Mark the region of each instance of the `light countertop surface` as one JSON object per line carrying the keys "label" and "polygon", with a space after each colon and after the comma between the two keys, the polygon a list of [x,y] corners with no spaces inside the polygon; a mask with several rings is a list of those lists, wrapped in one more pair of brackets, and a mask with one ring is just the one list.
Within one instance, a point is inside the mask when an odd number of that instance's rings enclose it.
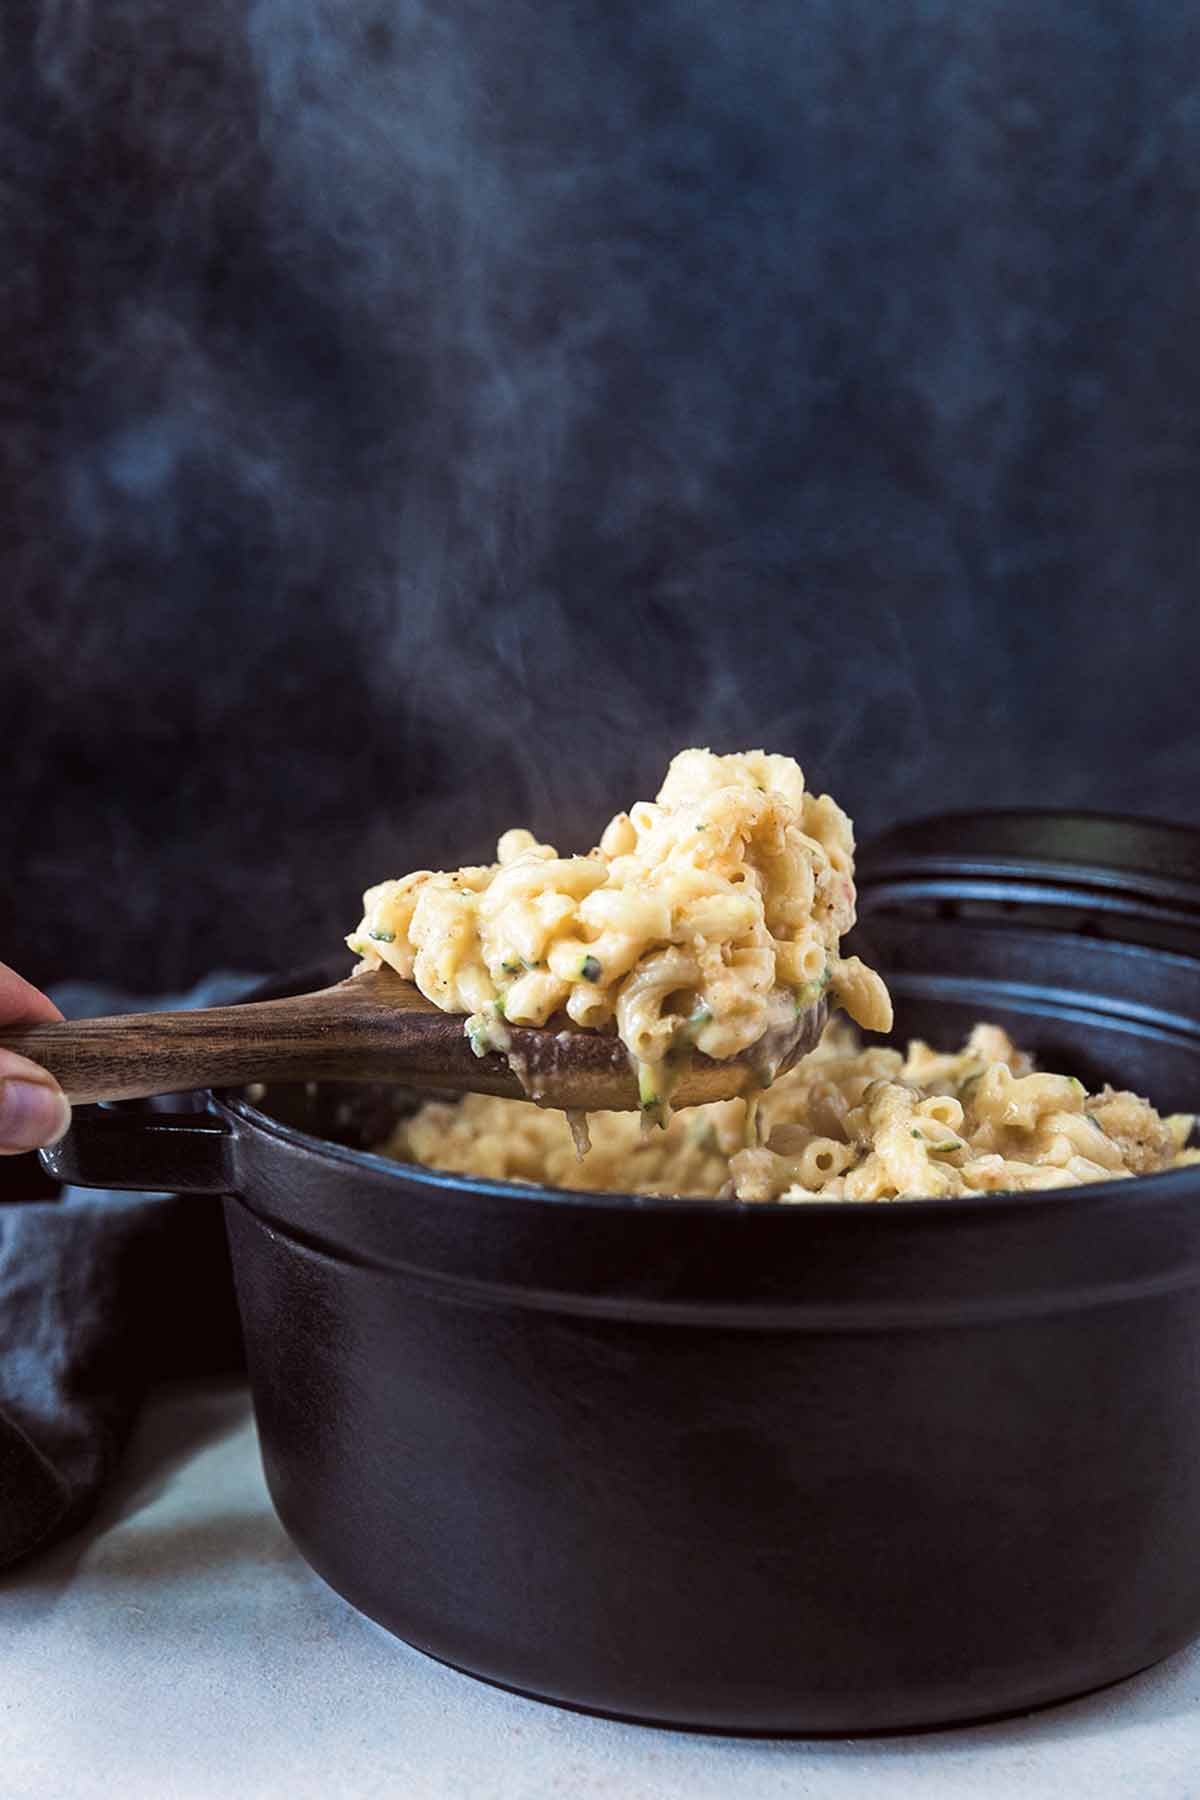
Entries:
{"label": "light countertop surface", "polygon": [[1130,1681],[1087,1698],[1001,1723],[856,1740],[750,1740],[689,1735],[582,1717],[496,1690],[431,1662],[358,1615],[306,1568],[276,1520],[265,1488],[248,1400],[242,1389],[195,1388],[158,1396],[148,1408],[118,1485],[92,1528],[0,1580],[0,1795],[5,1800],[210,1800],[335,1800],[385,1796],[392,1800],[539,1800],[730,1800],[730,1796],[883,1796],[986,1800],[988,1795],[1130,1796],[1132,1800],[1200,1800],[1200,1645]]}

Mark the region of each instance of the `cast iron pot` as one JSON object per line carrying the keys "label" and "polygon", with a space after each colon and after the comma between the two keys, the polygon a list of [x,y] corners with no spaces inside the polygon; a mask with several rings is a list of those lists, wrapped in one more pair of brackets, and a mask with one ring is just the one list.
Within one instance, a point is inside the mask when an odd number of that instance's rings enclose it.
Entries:
{"label": "cast iron pot", "polygon": [[[390,1162],[368,1151],[401,1101],[394,1092],[320,1088],[220,1094],[195,1118],[86,1108],[50,1162],[69,1181],[223,1195],[266,1475],[281,1519],[310,1564],[355,1606],[425,1652],[490,1680],[552,1701],[657,1723],[758,1732],[848,1732],[960,1720],[1034,1705],[1109,1682],[1155,1662],[1200,1631],[1200,1168],[1050,1194],[874,1204],[767,1205],[583,1195],[443,1175]],[[898,1029],[952,1045],[979,1016],[1009,1024],[1049,1064],[1094,1080],[1107,1073],[1175,1109],[1200,1096],[1200,965],[1188,957],[1098,939],[879,913],[867,930],[898,995]]]}

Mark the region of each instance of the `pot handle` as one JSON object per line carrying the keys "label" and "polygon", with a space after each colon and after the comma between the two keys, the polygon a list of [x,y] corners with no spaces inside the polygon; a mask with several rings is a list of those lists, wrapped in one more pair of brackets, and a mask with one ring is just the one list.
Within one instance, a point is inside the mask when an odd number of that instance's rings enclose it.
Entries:
{"label": "pot handle", "polygon": [[210,1112],[168,1113],[143,1108],[96,1106],[76,1108],[70,1130],[57,1144],[38,1153],[45,1171],[65,1185],[175,1193],[228,1194],[235,1190],[234,1136],[230,1128]]}

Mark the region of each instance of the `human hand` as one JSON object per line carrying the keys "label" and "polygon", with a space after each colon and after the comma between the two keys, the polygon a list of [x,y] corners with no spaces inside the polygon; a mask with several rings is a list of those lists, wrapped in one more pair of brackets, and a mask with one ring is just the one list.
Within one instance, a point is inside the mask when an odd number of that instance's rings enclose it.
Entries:
{"label": "human hand", "polygon": [[[65,1134],[70,1122],[70,1107],[56,1081],[45,1069],[12,1052],[0,1049],[0,1155],[20,1154],[55,1143]],[[50,1000],[4,964],[0,963],[0,1026],[16,1026],[61,1020],[62,1015]]]}

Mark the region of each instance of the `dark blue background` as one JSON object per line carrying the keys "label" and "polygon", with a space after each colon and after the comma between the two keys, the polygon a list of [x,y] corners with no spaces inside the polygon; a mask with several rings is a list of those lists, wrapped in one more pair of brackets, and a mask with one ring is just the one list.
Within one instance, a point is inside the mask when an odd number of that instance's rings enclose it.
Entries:
{"label": "dark blue background", "polygon": [[1164,0],[929,0],[487,3],[66,1],[5,10],[0,126],[0,382],[4,634],[0,674],[0,955],[33,975],[180,984],[214,963],[279,966],[323,949],[354,921],[362,884],[414,864],[478,857],[513,819],[570,844],[587,843],[615,805],[653,791],[667,755],[684,741],[788,750],[871,831],[897,815],[979,803],[1070,803],[1200,819],[1195,705],[1200,445],[1200,37],[1194,9]]}

